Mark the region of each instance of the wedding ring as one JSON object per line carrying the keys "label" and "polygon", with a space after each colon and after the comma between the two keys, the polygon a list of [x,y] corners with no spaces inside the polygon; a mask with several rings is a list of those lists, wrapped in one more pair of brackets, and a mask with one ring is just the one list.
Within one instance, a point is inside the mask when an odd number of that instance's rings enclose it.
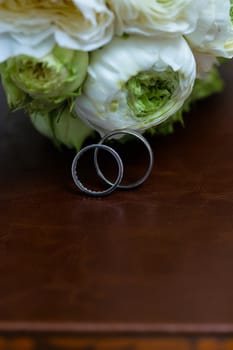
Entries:
{"label": "wedding ring", "polygon": [[[122,161],[119,155],[115,150],[110,147],[106,145],[100,144],[94,144],[87,146],[80,150],[76,155],[72,163],[72,167],[71,169],[72,175],[74,182],[79,189],[86,194],[90,196],[97,197],[105,196],[113,192],[118,186],[122,179],[124,170]],[[81,156],[85,153],[93,148],[96,151],[100,150],[98,149],[102,149],[110,153],[114,158],[117,164],[118,168],[118,174],[115,182],[114,183],[110,182],[107,183],[111,186],[105,190],[101,191],[94,191],[89,189],[83,185],[79,178],[77,171],[78,162]],[[97,167],[96,170],[98,170]]]}
{"label": "wedding ring", "polygon": [[[144,183],[149,176],[151,172],[153,167],[154,159],[153,152],[150,145],[146,139],[139,133],[133,130],[130,130],[126,129],[124,130],[117,130],[110,132],[107,134],[100,140],[99,145],[101,145],[106,141],[112,137],[116,135],[131,135],[135,137],[141,141],[147,149],[149,157],[149,162],[148,167],[146,171],[143,176],[131,184],[125,185],[117,184],[117,188],[126,190],[133,189],[139,186]],[[104,176],[99,166],[98,159],[98,149],[96,149],[94,155],[94,160],[95,166],[97,173],[101,179],[105,181],[108,185],[112,186],[113,184],[111,181]]]}

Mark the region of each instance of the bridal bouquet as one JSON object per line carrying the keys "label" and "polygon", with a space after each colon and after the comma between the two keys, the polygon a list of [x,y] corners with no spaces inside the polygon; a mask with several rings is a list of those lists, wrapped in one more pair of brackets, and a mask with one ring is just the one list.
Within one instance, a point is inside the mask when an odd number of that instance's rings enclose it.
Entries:
{"label": "bridal bouquet", "polygon": [[10,109],[15,110],[22,108],[26,110],[36,128],[56,142],[78,150],[86,138],[96,131],[103,136],[109,131],[129,129],[142,133],[146,131],[165,134],[172,131],[174,122],[182,120],[182,113],[188,110],[193,101],[220,90],[222,85],[217,69],[219,58],[233,58],[233,0],[50,0],[0,0],[0,70],[2,82]]}

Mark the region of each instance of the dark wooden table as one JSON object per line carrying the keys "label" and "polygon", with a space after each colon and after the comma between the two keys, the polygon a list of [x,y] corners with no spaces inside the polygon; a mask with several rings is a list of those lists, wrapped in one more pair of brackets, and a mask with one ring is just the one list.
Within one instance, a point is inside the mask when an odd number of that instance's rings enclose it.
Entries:
{"label": "dark wooden table", "polygon": [[[225,91],[197,104],[185,119],[185,129],[178,127],[174,135],[153,140],[152,145],[155,155],[155,165],[149,180],[137,190],[126,192],[117,192],[103,199],[88,198],[75,191],[70,174],[70,166],[74,153],[66,151],[60,152],[33,129],[27,117],[21,112],[9,115],[4,96],[1,92],[0,145],[0,349],[23,349],[27,350],[70,349],[140,350],[233,349],[233,224],[233,63],[228,63],[221,69],[226,83]],[[143,156],[138,152],[138,167],[142,166]]]}

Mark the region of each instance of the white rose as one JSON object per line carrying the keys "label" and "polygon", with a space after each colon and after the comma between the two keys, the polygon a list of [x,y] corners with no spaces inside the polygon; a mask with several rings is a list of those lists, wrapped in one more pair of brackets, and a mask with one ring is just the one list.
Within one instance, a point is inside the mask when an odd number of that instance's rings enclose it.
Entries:
{"label": "white rose", "polygon": [[233,35],[232,22],[230,14],[231,9],[231,5],[229,0],[208,0],[208,5],[203,8],[201,15],[198,21],[196,30],[192,33],[186,36],[187,39],[191,47],[198,51],[211,55],[218,57],[222,57],[231,58],[233,55]]}
{"label": "white rose", "polygon": [[175,1],[167,0],[160,1],[158,0],[106,0],[110,8],[114,13],[116,17],[116,22],[115,29],[117,34],[120,35],[124,33],[133,33],[147,35],[161,34],[162,31],[170,34],[187,34],[195,30],[197,21],[203,8],[207,2],[207,0],[173,0]]}
{"label": "white rose", "polygon": [[45,55],[52,49],[55,44],[72,49],[90,51],[102,46],[111,40],[113,33],[113,23],[114,17],[112,13],[106,6],[104,0],[90,0],[86,1],[80,0],[72,0],[68,1],[64,0],[2,0],[0,3],[0,62],[1,62],[12,56],[22,54],[40,58]]}
{"label": "white rose", "polygon": [[175,113],[182,105],[192,90],[196,75],[195,59],[187,43],[182,37],[169,38],[147,38],[139,36],[133,36],[126,39],[122,38],[116,38],[109,44],[91,54],[91,62],[88,69],[88,76],[84,86],[82,95],[77,98],[76,111],[80,118],[102,134],[110,130],[130,128],[142,132],[146,129],[161,123]]}

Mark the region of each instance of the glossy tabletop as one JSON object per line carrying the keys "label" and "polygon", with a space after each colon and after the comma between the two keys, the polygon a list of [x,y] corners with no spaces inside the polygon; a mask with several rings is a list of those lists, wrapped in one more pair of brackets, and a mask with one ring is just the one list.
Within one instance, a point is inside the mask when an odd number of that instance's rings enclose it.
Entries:
{"label": "glossy tabletop", "polygon": [[[233,64],[227,63],[221,70],[226,83],[224,92],[197,103],[185,118],[185,128],[177,127],[175,134],[167,137],[156,137],[151,142],[155,157],[155,164],[151,175],[145,184],[136,190],[124,192],[119,190],[107,198],[95,199],[84,196],[75,189],[69,172],[73,155],[72,151],[58,151],[49,141],[34,130],[28,118],[22,112],[8,113],[3,92],[1,95],[0,142],[0,331],[21,331],[105,332],[165,333],[188,332],[233,332]],[[137,150],[137,168],[143,167],[143,155]],[[125,152],[132,152],[135,144],[125,145]]]}

